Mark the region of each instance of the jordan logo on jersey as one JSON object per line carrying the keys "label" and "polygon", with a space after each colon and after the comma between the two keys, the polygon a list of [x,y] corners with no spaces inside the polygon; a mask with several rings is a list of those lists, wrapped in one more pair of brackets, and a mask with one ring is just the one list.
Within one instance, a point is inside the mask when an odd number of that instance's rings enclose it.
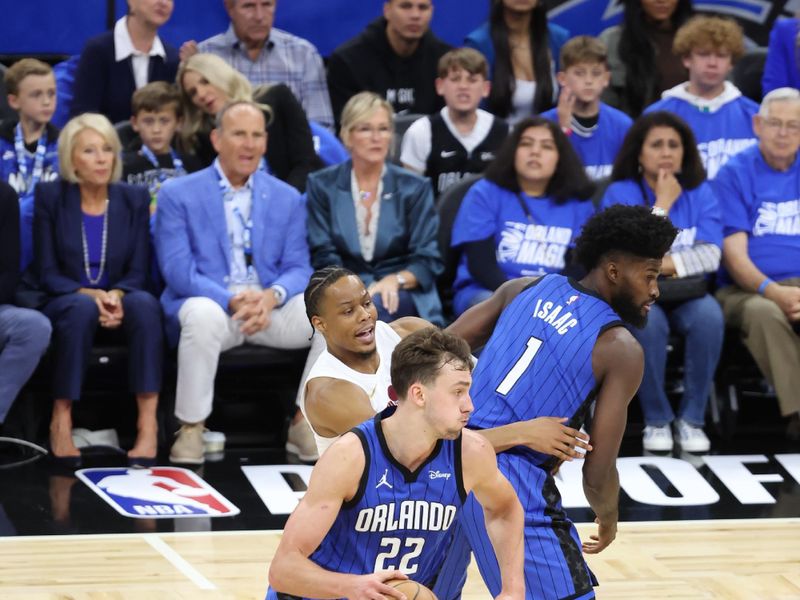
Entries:
{"label": "jordan logo on jersey", "polygon": [[388,469],[389,468],[385,469],[384,473],[378,482],[376,486],[376,489],[380,488],[381,486],[385,486],[389,488],[389,489],[393,489],[393,486],[389,483],[387,479],[388,475]]}

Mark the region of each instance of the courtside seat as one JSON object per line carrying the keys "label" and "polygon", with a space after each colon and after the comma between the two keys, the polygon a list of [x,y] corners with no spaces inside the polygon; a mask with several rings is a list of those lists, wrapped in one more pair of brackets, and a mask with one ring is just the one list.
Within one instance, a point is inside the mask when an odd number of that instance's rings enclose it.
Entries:
{"label": "courtside seat", "polygon": [[762,87],[761,82],[768,49],[760,46],[750,50],[737,61],[732,71],[731,76],[732,82],[739,88],[743,95],[758,103],[762,101]]}
{"label": "courtside seat", "polygon": [[391,148],[390,149],[388,159],[395,164],[400,164],[400,156],[402,140],[405,133],[412,123],[425,115],[414,113],[405,113],[403,114],[395,115],[394,124],[394,131]]}

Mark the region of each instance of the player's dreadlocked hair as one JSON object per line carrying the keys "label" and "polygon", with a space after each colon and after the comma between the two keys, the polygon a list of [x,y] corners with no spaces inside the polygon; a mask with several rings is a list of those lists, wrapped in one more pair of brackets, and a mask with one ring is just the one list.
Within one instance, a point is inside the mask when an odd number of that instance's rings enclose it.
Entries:
{"label": "player's dreadlocked hair", "polygon": [[619,252],[641,257],[659,259],[668,251],[678,232],[669,219],[652,214],[649,208],[638,206],[615,205],[590,218],[585,225],[581,235],[576,242],[575,251],[576,260],[588,271],[593,269],[606,254],[613,252]]}
{"label": "player's dreadlocked hair", "polygon": [[311,276],[309,282],[304,292],[304,299],[307,316],[310,322],[311,318],[319,314],[319,304],[323,294],[328,287],[343,277],[357,275],[348,269],[340,266],[330,265],[317,270]]}

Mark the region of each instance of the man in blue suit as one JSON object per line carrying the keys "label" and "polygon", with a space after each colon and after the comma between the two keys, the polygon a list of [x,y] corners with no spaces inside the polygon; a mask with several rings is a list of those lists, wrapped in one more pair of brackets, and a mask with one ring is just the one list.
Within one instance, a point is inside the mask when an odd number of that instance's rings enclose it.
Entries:
{"label": "man in blue suit", "polygon": [[176,416],[183,422],[169,457],[173,462],[193,464],[203,463],[203,426],[212,409],[213,385],[220,353],[245,342],[285,349],[308,347],[310,334],[302,294],[311,274],[306,236],[306,210],[299,192],[258,168],[268,140],[262,110],[252,102],[233,102],[220,112],[210,139],[219,156],[210,167],[190,175],[165,182],[159,193],[155,236],[159,262],[167,286],[161,298],[171,342],[178,339],[178,373],[176,395]]}

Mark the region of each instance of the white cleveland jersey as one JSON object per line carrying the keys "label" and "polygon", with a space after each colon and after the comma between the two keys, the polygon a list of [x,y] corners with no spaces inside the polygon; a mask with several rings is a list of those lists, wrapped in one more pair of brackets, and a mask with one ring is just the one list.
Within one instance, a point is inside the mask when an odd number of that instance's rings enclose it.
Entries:
{"label": "white cleveland jersey", "polygon": [[[305,396],[307,383],[314,378],[324,377],[343,380],[354,384],[363,389],[369,398],[373,410],[377,413],[386,408],[390,401],[389,395],[391,358],[392,352],[401,339],[399,335],[386,322],[376,321],[375,334],[376,347],[380,360],[377,372],[373,374],[361,373],[350,368],[326,350],[319,356],[312,367],[304,384],[300,400],[300,408],[305,416]],[[321,437],[311,426],[320,456],[339,437]]]}

